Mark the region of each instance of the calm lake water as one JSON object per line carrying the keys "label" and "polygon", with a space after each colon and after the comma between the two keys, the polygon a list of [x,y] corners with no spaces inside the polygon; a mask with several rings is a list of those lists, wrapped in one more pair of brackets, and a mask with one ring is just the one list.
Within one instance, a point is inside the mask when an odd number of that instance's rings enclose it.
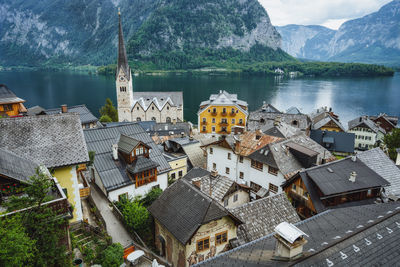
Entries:
{"label": "calm lake water", "polygon": [[[384,113],[400,116],[400,73],[396,73],[393,77],[367,78],[315,78],[277,79],[273,77],[231,76],[214,76],[210,75],[198,76],[183,75],[151,76],[146,75],[133,77],[133,84],[134,90],[141,91],[183,91],[184,99],[184,119],[197,123],[196,113],[200,102],[207,99],[211,93],[215,93],[222,90],[238,94],[239,98],[248,101],[250,111],[258,109],[264,100],[281,110],[285,110],[292,106],[296,106],[304,113],[308,113],[317,108],[323,106],[332,107],[339,116],[345,127],[347,127],[347,121],[359,115]],[[65,104],[71,105],[84,104],[97,116],[99,108],[103,105],[107,97],[111,98],[115,104],[116,99],[114,78],[70,72],[23,71],[25,72],[0,72],[0,83],[6,84],[20,97],[26,100],[26,107],[37,105],[47,108],[53,108]]]}

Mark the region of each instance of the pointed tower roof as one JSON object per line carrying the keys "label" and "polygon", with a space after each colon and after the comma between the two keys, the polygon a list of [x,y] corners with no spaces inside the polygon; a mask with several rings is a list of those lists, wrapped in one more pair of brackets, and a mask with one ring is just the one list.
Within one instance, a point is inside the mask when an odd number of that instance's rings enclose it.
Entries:
{"label": "pointed tower roof", "polygon": [[119,21],[119,27],[118,46],[118,62],[116,76],[119,73],[121,68],[122,68],[126,75],[128,80],[130,79],[130,68],[128,64],[127,56],[125,47],[124,43],[122,26],[121,21],[121,16],[120,11],[118,11]]}

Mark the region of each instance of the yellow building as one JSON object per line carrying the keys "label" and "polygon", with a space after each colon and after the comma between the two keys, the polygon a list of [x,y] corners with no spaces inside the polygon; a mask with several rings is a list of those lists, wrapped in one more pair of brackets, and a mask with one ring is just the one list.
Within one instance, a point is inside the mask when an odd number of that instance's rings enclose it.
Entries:
{"label": "yellow building", "polygon": [[0,84],[0,117],[11,117],[20,115],[27,112],[26,107],[22,104],[26,101],[16,96],[6,85],[2,84]]}
{"label": "yellow building", "polygon": [[247,102],[237,99],[237,94],[230,94],[225,91],[220,91],[219,94],[212,94],[209,99],[209,100],[201,102],[198,114],[198,122],[200,133],[206,133],[229,134],[233,129],[233,127],[245,128],[247,122],[248,112],[248,106]]}
{"label": "yellow building", "polygon": [[169,180],[175,181],[177,179],[181,178],[186,175],[187,171],[187,161],[188,157],[185,155],[176,154],[172,153],[163,152],[163,154],[169,164],[171,168],[171,169],[168,174]]}

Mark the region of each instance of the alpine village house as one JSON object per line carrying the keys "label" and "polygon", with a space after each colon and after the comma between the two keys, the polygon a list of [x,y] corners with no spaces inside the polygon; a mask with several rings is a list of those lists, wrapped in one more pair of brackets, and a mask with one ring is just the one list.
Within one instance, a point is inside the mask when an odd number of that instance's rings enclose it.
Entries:
{"label": "alpine village house", "polygon": [[248,113],[248,106],[247,102],[237,99],[237,94],[230,94],[225,91],[219,91],[219,94],[212,94],[209,99],[209,100],[201,102],[199,111],[198,112],[198,123],[201,133],[228,134],[237,129],[237,131],[243,132],[246,125]]}
{"label": "alpine village house", "polygon": [[131,70],[129,66],[125,47],[124,43],[120,12],[119,15],[119,28],[118,61],[116,73],[116,87],[118,111],[118,118],[119,122],[143,121],[170,122],[183,122],[183,96],[182,92],[133,92],[132,77]]}
{"label": "alpine village house", "polygon": [[0,84],[0,118],[3,117],[12,117],[20,115],[27,112],[27,110],[23,104],[26,101],[16,96],[6,85],[2,84]]}

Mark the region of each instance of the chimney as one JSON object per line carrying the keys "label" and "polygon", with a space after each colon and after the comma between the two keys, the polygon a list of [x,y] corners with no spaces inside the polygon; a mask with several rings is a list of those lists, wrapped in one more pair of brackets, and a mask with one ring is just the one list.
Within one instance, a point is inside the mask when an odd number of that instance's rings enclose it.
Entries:
{"label": "chimney", "polygon": [[189,136],[189,140],[192,141],[194,140],[193,136]]}
{"label": "chimney", "polygon": [[112,147],[112,154],[113,152],[112,156],[114,160],[118,160],[118,144],[113,144]]}
{"label": "chimney", "polygon": [[192,179],[192,184],[199,189],[201,189],[201,182],[202,178],[201,177],[197,177],[197,178]]}
{"label": "chimney", "polygon": [[218,176],[218,172],[216,170],[212,170],[210,174],[211,179],[212,178],[216,178]]}
{"label": "chimney", "polygon": [[61,113],[67,113],[68,112],[68,108],[66,104],[62,104],[64,105],[61,105]]}
{"label": "chimney", "polygon": [[356,155],[352,155],[354,156],[351,156],[351,160],[354,162],[356,162],[357,158]]}
{"label": "chimney", "polygon": [[303,236],[309,236],[292,224],[287,222],[283,222],[274,228],[275,233],[274,237],[276,238],[276,242],[274,254],[272,259],[282,261],[288,261],[295,260],[303,256],[303,246],[308,242]]}
{"label": "chimney", "polygon": [[353,184],[356,180],[357,173],[354,171],[353,170],[350,174],[349,182],[350,180]]}

